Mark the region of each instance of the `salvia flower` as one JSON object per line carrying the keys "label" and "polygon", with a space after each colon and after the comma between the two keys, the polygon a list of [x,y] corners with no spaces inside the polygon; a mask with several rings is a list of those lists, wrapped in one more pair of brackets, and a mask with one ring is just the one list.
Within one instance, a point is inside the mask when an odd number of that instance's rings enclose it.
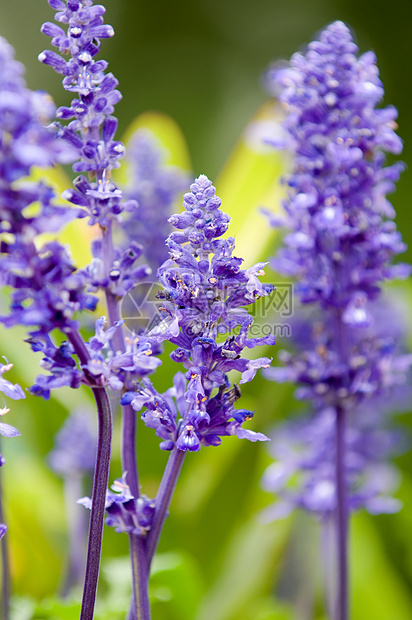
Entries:
{"label": "salvia flower", "polygon": [[[137,499],[131,494],[130,489],[126,482],[126,472],[122,478],[115,481],[110,490],[107,491],[106,500],[106,524],[111,527],[114,527],[117,533],[123,532],[143,537],[149,532],[155,508],[155,501],[141,494]],[[84,497],[77,501],[87,508],[91,508],[91,501],[89,497]]]}
{"label": "salvia flower", "polygon": [[[335,470],[336,466],[335,425],[335,412],[333,408],[327,408],[312,416],[286,423],[276,429],[272,437],[271,452],[275,460],[264,473],[262,485],[265,490],[276,494],[278,501],[263,514],[266,520],[285,517],[296,508],[301,508],[324,520],[333,516],[337,506]],[[346,485],[349,490],[348,505],[350,511],[364,509],[372,514],[391,513],[399,510],[402,504],[391,495],[398,485],[399,475],[395,467],[387,461],[405,445],[400,431],[391,429],[389,414],[393,403],[391,398],[381,399],[373,398],[352,411],[350,427],[345,437],[346,463]],[[383,405],[389,408],[385,412]]]}
{"label": "salvia flower", "polygon": [[[6,364],[0,364],[0,391],[4,393],[6,397],[10,398],[14,400],[25,399],[25,394],[21,387],[17,384],[13,384],[9,381],[3,378],[3,375],[11,369],[13,365],[7,362]],[[0,434],[7,437],[12,437],[20,435],[19,431],[11,425],[2,422],[0,425]],[[0,416],[7,414],[11,410],[5,405],[0,410]],[[3,465],[4,461],[0,454],[0,465]]]}
{"label": "salvia flower", "polygon": [[[124,154],[125,149],[122,143],[114,139],[118,120],[112,116],[115,104],[122,98],[117,88],[118,80],[110,73],[106,73],[107,62],[103,60],[94,60],[100,49],[100,40],[115,35],[112,26],[103,24],[104,6],[94,5],[92,0],[50,0],[49,5],[56,10],[55,20],[64,27],[48,22],[42,25],[42,32],[52,38],[52,44],[61,52],[44,51],[39,56],[40,61],[49,65],[56,71],[64,76],[63,85],[66,90],[78,94],[69,107],[60,107],[57,111],[57,119],[70,122],[65,126],[60,128],[61,136],[78,151],[79,159],[72,168],[77,172],[89,172],[94,180],[88,180],[83,174],[74,181],[75,189],[66,190],[64,195],[69,201],[83,209],[89,217],[89,224],[99,223],[103,228],[122,211],[135,206],[134,202],[122,205],[122,193],[111,179],[111,170],[119,166],[119,160]],[[70,59],[66,60],[60,54],[68,55]]]}
{"label": "salvia flower", "polygon": [[162,439],[161,448],[167,450],[174,449],[196,451],[203,445],[220,445],[222,435],[234,435],[254,441],[268,439],[262,434],[241,428],[243,423],[253,416],[253,412],[234,408],[234,404],[240,396],[239,386],[230,384],[228,376],[230,369],[242,372],[240,383],[251,381],[258,368],[269,366],[271,360],[266,357],[250,360],[240,355],[244,349],[274,342],[274,337],[249,339],[246,334],[253,321],[245,307],[270,291],[271,287],[260,282],[257,277],[262,271],[263,263],[246,270],[241,270],[242,259],[233,256],[234,238],[219,239],[227,230],[230,218],[220,210],[220,201],[210,180],[202,174],[191,186],[191,192],[184,196],[185,212],[171,217],[170,222],[179,230],[170,234],[167,240],[170,258],[157,271],[163,289],[159,295],[163,305],[158,309],[163,320],[148,335],[161,341],[167,339],[178,347],[170,354],[174,361],[183,363],[188,372],[176,374],[173,387],[161,396],[147,378],[139,389],[124,394],[121,404],[130,404],[137,412],[145,407],[142,417],[147,426],[155,429],[158,436]]}
{"label": "salvia flower", "polygon": [[270,450],[276,461],[267,469],[263,479],[264,488],[278,495],[281,500],[267,511],[267,517],[284,516],[298,506],[324,519],[333,515],[336,508],[336,444],[335,411],[337,404],[345,404],[349,415],[345,438],[346,483],[348,490],[348,507],[352,511],[362,508],[373,514],[397,511],[401,503],[390,495],[397,486],[397,471],[389,459],[404,448],[406,443],[399,428],[394,430],[390,413],[407,409],[411,394],[407,384],[412,356],[403,350],[403,344],[407,339],[407,315],[400,301],[392,295],[390,299],[382,297],[371,304],[370,309],[373,320],[370,326],[353,330],[348,350],[347,386],[341,385],[343,361],[332,348],[332,331],[323,310],[316,312],[297,312],[292,321],[292,342],[297,354],[281,352],[285,367],[267,369],[264,373],[278,382],[288,381],[298,385],[294,397],[310,401],[311,411],[304,416],[284,423],[274,430]]}
{"label": "salvia flower", "polygon": [[57,347],[48,335],[37,338],[33,337],[28,339],[33,351],[42,352],[44,356],[40,363],[41,368],[50,371],[48,375],[38,375],[30,391],[33,395],[40,396],[47,400],[51,389],[66,386],[76,389],[82,384],[97,387],[108,387],[112,390],[122,390],[126,384],[128,389],[134,386],[136,381],[151,373],[161,364],[161,360],[156,356],[159,351],[158,343],[144,336],[127,339],[125,351],[114,351],[111,345],[114,335],[121,325],[122,321],[117,322],[111,327],[105,330],[106,316],[96,320],[95,333],[89,341],[84,343],[85,348],[89,354],[87,363],[79,368],[73,358],[74,350],[70,342],[64,341]]}
{"label": "salvia flower", "polygon": [[95,308],[97,300],[85,291],[84,277],[76,270],[68,250],[56,241],[49,241],[41,245],[36,238],[38,234],[48,230],[56,231],[69,220],[77,216],[77,210],[56,205],[54,193],[46,183],[30,181],[26,178],[34,166],[45,166],[57,161],[66,161],[73,156],[72,150],[57,138],[53,130],[44,126],[55,109],[48,97],[33,92],[26,88],[22,75],[21,65],[14,60],[11,47],[0,38],[0,79],[2,108],[0,103],[0,127],[2,138],[0,146],[0,232],[4,233],[0,243],[0,283],[11,288],[11,311],[0,319],[8,327],[21,323],[31,329],[30,335],[38,340],[44,338],[44,347],[49,333],[56,328],[66,331],[79,325],[73,315],[79,310]]}
{"label": "salvia flower", "polygon": [[151,269],[145,264],[141,264],[137,261],[142,255],[143,247],[135,241],[131,241],[126,250],[121,250],[117,248],[113,248],[113,261],[108,270],[105,263],[102,242],[99,238],[93,241],[91,249],[93,256],[92,262],[82,270],[88,282],[88,291],[92,293],[96,292],[101,288],[107,291],[116,299],[122,299],[136,284],[144,279],[151,273]]}
{"label": "salvia flower", "polygon": [[162,363],[155,355],[159,352],[157,343],[144,336],[130,338],[126,338],[124,351],[115,351],[108,346],[123,322],[119,321],[105,331],[106,317],[101,317],[96,322],[96,330],[95,335],[86,345],[90,354],[90,360],[86,367],[90,374],[98,379],[102,385],[107,385],[115,390],[121,390],[126,383],[129,387],[133,382],[151,373]]}
{"label": "salvia flower", "polygon": [[[352,509],[363,506],[373,512],[387,511],[392,500],[381,500],[393,491],[386,483],[388,467],[385,461],[390,450],[385,448],[368,453],[368,445],[380,444],[382,434],[390,447],[394,440],[383,432],[378,419],[363,426],[358,408],[384,396],[397,381],[403,381],[412,359],[398,355],[391,341],[381,337],[378,328],[375,333],[372,302],[378,301],[383,281],[410,275],[410,267],[391,261],[406,248],[393,221],[395,212],[387,197],[404,166],[400,163],[385,166],[385,152],[399,154],[403,146],[395,131],[396,110],[392,107],[378,108],[384,93],[373,52],[360,55],[349,30],[342,22],[335,22],[326,28],[304,53],[295,54],[287,66],[274,68],[268,75],[268,85],[286,109],[284,146],[293,152],[291,171],[286,180],[285,225],[289,231],[273,262],[274,268],[284,275],[296,278],[296,292],[302,304],[311,304],[316,308],[312,323],[307,326],[310,337],[299,344],[296,353],[284,355],[285,367],[271,375],[277,381],[293,381],[299,384],[296,396],[311,402],[313,417],[302,431],[291,429],[299,445],[284,456],[278,470],[279,480],[272,484],[282,486],[299,471],[297,490],[285,489],[286,501],[282,508],[287,511],[298,505],[322,515],[332,515],[336,531],[336,581],[333,586],[336,597],[336,619],[348,619],[348,520]],[[307,438],[303,448],[299,441],[304,433]]]}
{"label": "salvia flower", "polygon": [[384,94],[374,56],[371,52],[360,56],[347,27],[341,22],[335,22],[322,32],[319,40],[310,44],[305,54],[295,54],[286,68],[276,68],[268,74],[268,84],[277,92],[288,113],[284,122],[288,137],[288,145],[294,152],[292,171],[286,182],[290,191],[285,202],[286,224],[290,230],[274,261],[275,268],[282,273],[297,277],[296,290],[302,304],[317,303],[324,312],[317,315],[304,351],[285,357],[286,369],[274,371],[273,378],[300,382],[299,396],[316,401],[318,406],[352,407],[353,402],[378,392],[396,380],[397,364],[401,375],[410,362],[407,358],[393,359],[384,341],[367,330],[373,324],[372,301],[378,297],[384,280],[407,276],[410,271],[409,265],[391,265],[392,258],[406,249],[393,221],[394,211],[385,195],[392,190],[403,166],[398,163],[386,168],[384,151],[399,153],[403,145],[394,131],[396,112],[393,107],[375,108]]}
{"label": "salvia flower", "polygon": [[344,322],[350,326],[368,322],[367,301],[377,296],[381,281],[410,274],[409,268],[402,265],[390,266],[390,260],[406,249],[392,219],[396,213],[385,196],[393,189],[403,165],[399,163],[384,167],[384,151],[399,154],[403,145],[394,130],[397,111],[392,107],[376,108],[383,95],[383,88],[379,78],[374,54],[369,52],[360,56],[347,27],[341,22],[335,22],[323,31],[319,40],[309,44],[306,54],[295,54],[286,68],[274,68],[267,76],[269,88],[277,93],[287,112],[284,124],[288,137],[287,146],[295,152],[292,172],[286,180],[289,192],[285,205],[287,219],[286,224],[291,230],[274,262],[275,268],[283,273],[298,277],[297,289],[303,303],[315,301],[326,307],[333,307],[342,313]]}

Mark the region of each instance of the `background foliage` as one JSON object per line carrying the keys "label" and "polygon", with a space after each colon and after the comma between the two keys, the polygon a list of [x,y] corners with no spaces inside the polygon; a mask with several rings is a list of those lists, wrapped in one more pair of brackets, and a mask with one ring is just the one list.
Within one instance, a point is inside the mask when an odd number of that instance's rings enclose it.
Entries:
{"label": "background foliage", "polygon": [[[258,205],[278,202],[276,182],[283,165],[278,156],[251,154],[239,136],[267,99],[259,80],[270,61],[289,57],[328,23],[340,18],[354,29],[361,51],[375,50],[388,102],[399,108],[399,132],[405,143],[403,158],[409,166],[412,155],[412,116],[410,112],[412,51],[410,40],[412,5],[401,0],[309,0],[253,0],[183,0],[179,2],[122,0],[106,0],[107,20],[116,29],[116,38],[103,43],[103,54],[120,83],[124,99],[117,107],[121,135],[137,115],[153,109],[173,117],[181,131],[163,117],[147,115],[138,122],[153,126],[173,153],[174,161],[191,167],[195,176],[203,172],[214,180],[239,242],[238,255],[246,253],[247,265],[268,253],[261,240],[266,225],[256,211]],[[219,449],[209,448],[188,456],[160,545],[160,553],[152,580],[153,620],[297,620],[322,619],[322,601],[318,595],[321,576],[316,557],[319,543],[317,525],[303,514],[273,525],[261,525],[257,515],[272,499],[259,489],[259,479],[269,460],[265,447],[228,438]],[[15,598],[14,620],[78,618],[79,606],[69,601],[63,605],[53,598],[63,576],[66,540],[62,482],[47,468],[47,453],[52,449],[54,436],[70,409],[91,398],[86,392],[61,390],[47,403],[33,397],[12,404],[12,421],[23,434],[18,440],[3,441],[2,450],[8,462],[2,471],[7,507]],[[353,620],[412,620],[412,468],[409,454],[397,459],[404,476],[398,496],[405,504],[399,515],[370,518],[363,513],[354,518],[351,531]],[[28,86],[48,90],[59,106],[68,102],[57,75],[35,59],[49,42],[39,31],[41,23],[53,17],[45,0],[17,0],[0,4],[0,33],[14,45],[17,58],[26,64]],[[106,528],[98,620],[123,618],[128,600],[127,538]],[[244,389],[243,407],[257,410],[253,428],[263,430],[294,411],[290,388],[258,380]],[[139,462],[144,493],[154,496],[166,460],[152,431],[139,425]],[[1,350],[16,366],[8,378],[28,387],[38,370],[36,356],[29,351],[18,331],[1,331]],[[407,257],[412,258],[412,228],[409,216],[412,175],[407,169],[392,200],[398,213],[397,224],[410,248]],[[165,388],[169,386],[170,366],[166,356],[157,380]],[[111,479],[120,476],[117,426]],[[79,258],[84,261],[82,236],[69,234]],[[409,283],[401,287],[407,299],[411,299]],[[408,414],[400,420],[408,428]]]}

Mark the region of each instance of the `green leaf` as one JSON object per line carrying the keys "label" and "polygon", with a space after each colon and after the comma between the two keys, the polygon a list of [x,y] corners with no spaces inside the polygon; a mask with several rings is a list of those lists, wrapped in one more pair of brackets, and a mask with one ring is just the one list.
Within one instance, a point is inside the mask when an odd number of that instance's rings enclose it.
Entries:
{"label": "green leaf", "polygon": [[214,584],[195,615],[195,620],[233,620],[238,617],[251,601],[264,594],[268,587],[268,582],[272,582],[276,567],[289,534],[290,520],[281,521],[274,524],[260,524],[255,515],[235,531],[230,541],[223,565]]}
{"label": "green leaf", "polygon": [[63,601],[55,599],[44,599],[36,608],[33,613],[32,620],[77,620],[79,617],[81,609],[81,605],[79,602]]}
{"label": "green leaf", "polygon": [[[353,606],[352,620],[364,620],[369,617],[375,620],[410,620],[411,616],[412,602],[412,593],[386,555],[382,539],[378,535],[372,517],[363,513],[354,516],[351,525],[351,560],[350,564]],[[397,519],[396,515],[392,518]]]}

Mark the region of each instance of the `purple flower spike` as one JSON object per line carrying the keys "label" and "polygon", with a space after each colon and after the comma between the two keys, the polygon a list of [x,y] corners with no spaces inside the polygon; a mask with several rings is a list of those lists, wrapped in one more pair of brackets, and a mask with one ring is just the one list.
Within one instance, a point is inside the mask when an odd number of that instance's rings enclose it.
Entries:
{"label": "purple flower spike", "polygon": [[[298,290],[303,303],[317,302],[326,307],[334,307],[345,313],[345,321],[364,325],[367,314],[367,301],[376,297],[380,283],[392,276],[393,268],[389,264],[392,257],[404,251],[405,245],[391,220],[396,214],[385,196],[393,190],[403,166],[400,162],[384,168],[384,151],[399,154],[402,149],[402,142],[395,132],[397,112],[394,108],[375,109],[384,94],[373,52],[360,56],[348,28],[341,22],[335,22],[322,32],[320,40],[310,44],[306,54],[295,54],[286,68],[275,68],[268,73],[267,82],[270,89],[277,93],[288,114],[283,125],[289,136],[288,147],[296,152],[292,172],[286,181],[290,191],[285,206],[291,232],[285,239],[285,244],[274,261],[275,270],[298,277]],[[361,307],[365,310],[365,319],[359,319],[362,313],[356,310]],[[365,300],[359,305],[360,295]],[[405,277],[411,270],[406,268]]]}
{"label": "purple flower spike", "polygon": [[[87,172],[93,179],[89,182],[81,175],[75,182],[76,190],[66,190],[65,198],[76,205],[83,207],[88,215],[90,224],[98,223],[104,228],[123,211],[125,205],[122,201],[122,193],[110,179],[111,171],[119,166],[119,160],[124,156],[125,148],[121,142],[114,140],[114,136],[117,126],[117,120],[113,117],[114,107],[122,97],[116,87],[118,83],[111,73],[105,73],[108,62],[94,59],[100,49],[100,39],[113,37],[114,33],[112,26],[103,24],[104,6],[94,5],[92,0],[78,2],[54,2],[49,4],[57,11],[55,19],[63,28],[51,23],[42,24],[42,32],[51,38],[52,45],[59,49],[60,54],[45,50],[39,56],[40,61],[51,66],[56,71],[64,75],[63,86],[67,91],[78,94],[69,107],[63,106],[57,110],[56,117],[62,121],[70,121],[65,127],[57,123],[60,134],[77,152],[78,161],[72,166],[75,172]],[[59,54],[69,55],[68,61]]]}
{"label": "purple flower spike", "polygon": [[285,358],[287,369],[268,371],[275,379],[291,380],[302,384],[297,397],[316,401],[318,407],[347,407],[386,388],[396,380],[396,363],[385,364],[388,354],[385,342],[374,336],[373,301],[379,297],[381,283],[398,275],[405,277],[411,271],[408,265],[392,267],[391,259],[406,248],[392,220],[395,214],[385,195],[392,190],[403,166],[399,162],[384,168],[384,151],[399,153],[403,145],[394,131],[396,112],[393,108],[375,109],[384,94],[374,56],[370,51],[360,57],[347,27],[341,22],[335,22],[322,32],[319,40],[310,44],[305,54],[295,54],[286,68],[275,68],[268,73],[268,86],[277,93],[287,112],[284,126],[289,137],[289,146],[295,153],[290,176],[285,180],[290,190],[285,205],[290,231],[274,261],[275,268],[283,274],[297,276],[296,289],[302,304],[318,304],[323,311],[315,314],[309,340],[303,344],[304,352]]}
{"label": "purple flower spike", "polygon": [[222,436],[233,435],[253,441],[268,440],[263,434],[241,429],[243,423],[253,417],[253,412],[235,409],[234,405],[241,393],[238,385],[232,384],[228,376],[230,370],[240,371],[242,375],[241,383],[252,380],[258,368],[269,366],[271,360],[265,357],[253,361],[241,356],[243,349],[274,343],[274,337],[248,338],[247,334],[253,320],[244,307],[270,292],[272,287],[261,283],[257,277],[263,274],[261,263],[247,270],[241,270],[242,259],[233,256],[234,238],[219,239],[227,230],[230,218],[220,210],[220,201],[210,180],[202,174],[191,186],[191,192],[184,196],[185,212],[171,216],[170,221],[179,231],[170,234],[167,240],[170,258],[157,271],[163,290],[159,294],[162,304],[160,310],[163,320],[149,333],[149,337],[161,341],[168,339],[178,347],[171,355],[174,361],[182,363],[188,372],[176,374],[173,387],[161,396],[148,379],[144,379],[141,386],[123,395],[122,404],[130,403],[137,412],[144,408],[142,419],[162,440],[161,449],[170,451],[175,447],[180,451],[198,451],[202,445],[220,445]]}
{"label": "purple flower spike", "polygon": [[[335,450],[335,410],[328,408],[315,415],[284,424],[273,433],[271,449],[275,462],[266,470],[262,482],[264,489],[277,495],[279,500],[265,511],[266,520],[282,518],[297,508],[305,509],[323,520],[332,517],[336,509]],[[388,458],[405,446],[400,431],[389,430],[390,413],[397,390],[392,394],[385,399],[372,399],[352,412],[350,428],[346,434],[346,482],[349,492],[348,507],[351,512],[362,508],[373,514],[396,512],[401,508],[401,503],[391,496],[399,481],[399,475],[394,466],[388,463]]]}
{"label": "purple flower spike", "polygon": [[[337,534],[337,591],[336,618],[348,620],[348,573],[347,542],[349,513],[357,503],[377,512],[383,509],[378,478],[375,474],[359,491],[357,499],[353,489],[358,474],[366,474],[366,463],[360,463],[355,473],[351,471],[354,461],[362,459],[361,451],[374,437],[369,428],[359,428],[349,414],[364,401],[384,395],[393,384],[403,379],[412,359],[397,355],[392,344],[383,339],[373,323],[372,303],[379,298],[381,284],[396,277],[407,277],[411,270],[407,265],[391,265],[393,258],[406,249],[393,221],[395,213],[386,196],[392,191],[403,167],[399,162],[385,168],[385,152],[399,154],[403,144],[395,132],[397,111],[391,107],[377,109],[384,93],[373,52],[360,55],[348,28],[341,22],[334,22],[322,32],[318,41],[312,42],[305,53],[295,54],[287,66],[269,71],[267,79],[269,88],[277,94],[287,113],[284,125],[288,138],[287,145],[294,153],[291,172],[285,183],[289,190],[284,204],[289,232],[273,263],[278,272],[297,278],[297,292],[302,304],[318,304],[311,323],[305,327],[309,337],[304,338],[295,354],[283,356],[287,367],[267,372],[277,381],[290,380],[300,384],[295,396],[311,402],[316,411],[312,429],[315,435],[324,421],[325,411],[332,411],[332,428],[321,432],[307,449],[307,460],[288,462],[288,456],[274,474],[275,486],[286,483],[294,469],[312,469],[294,500],[279,507],[278,514],[287,514],[300,500],[302,506],[319,514],[334,514]],[[357,431],[360,445],[354,451],[349,441]],[[317,463],[318,455],[329,446],[328,455]],[[377,473],[376,463],[371,457],[368,462]]]}

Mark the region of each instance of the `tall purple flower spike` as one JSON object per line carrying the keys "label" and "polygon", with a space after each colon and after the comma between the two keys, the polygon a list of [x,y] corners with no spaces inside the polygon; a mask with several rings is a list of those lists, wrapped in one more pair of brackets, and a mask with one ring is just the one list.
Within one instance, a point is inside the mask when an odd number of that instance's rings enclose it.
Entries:
{"label": "tall purple flower spike", "polygon": [[210,180],[202,174],[191,186],[191,192],[184,196],[185,212],[171,217],[170,221],[178,230],[170,234],[167,240],[170,258],[159,268],[158,276],[164,290],[159,295],[162,302],[159,312],[162,320],[149,335],[162,341],[167,339],[177,346],[171,356],[174,361],[182,363],[187,370],[185,374],[177,373],[173,387],[161,396],[148,379],[144,379],[142,388],[135,392],[127,392],[121,401],[130,404],[137,412],[146,407],[141,417],[148,426],[155,429],[158,436],[162,439],[161,448],[165,450],[198,451],[202,445],[220,445],[222,436],[234,435],[254,441],[268,439],[262,434],[241,428],[243,423],[253,416],[253,412],[235,408],[234,404],[240,396],[240,387],[230,384],[227,374],[231,369],[242,372],[240,383],[249,382],[254,376],[258,368],[269,366],[271,360],[267,357],[251,360],[241,356],[243,349],[274,343],[274,337],[248,338],[247,333],[254,320],[244,307],[270,292],[272,286],[263,284],[256,277],[262,273],[262,262],[245,271],[240,268],[242,260],[233,256],[234,238],[219,239],[227,230],[230,218],[219,208],[221,203]]}
{"label": "tall purple flower spike", "polygon": [[400,162],[384,168],[384,151],[399,154],[402,149],[402,142],[394,131],[397,112],[392,106],[375,110],[384,93],[372,51],[357,57],[358,47],[353,43],[349,29],[341,22],[336,22],[322,32],[320,40],[311,43],[306,54],[295,54],[287,68],[271,70],[267,75],[268,86],[277,93],[287,113],[284,125],[288,135],[287,146],[295,152],[292,172],[285,182],[290,190],[284,206],[286,211],[286,226],[291,230],[274,262],[275,268],[285,274],[298,277],[297,290],[303,303],[317,302],[326,307],[332,307],[342,312],[345,325],[361,325],[368,321],[367,301],[379,295],[379,284],[385,280],[410,275],[409,267],[402,265],[390,266],[392,257],[404,251],[405,247],[392,219],[396,213],[385,196],[392,190],[403,166]]}
{"label": "tall purple flower spike", "polygon": [[[78,151],[80,159],[72,168],[77,172],[88,171],[95,179],[91,181],[81,174],[75,181],[75,190],[66,190],[64,195],[69,201],[85,210],[88,216],[90,224],[98,223],[105,227],[125,209],[134,208],[135,202],[122,204],[122,194],[110,178],[111,170],[117,168],[125,150],[121,142],[114,140],[118,120],[112,115],[115,105],[121,98],[121,94],[116,88],[118,82],[111,73],[105,73],[108,63],[103,60],[94,60],[100,49],[100,39],[113,37],[114,33],[112,26],[103,24],[104,7],[100,5],[93,5],[93,0],[49,0],[49,4],[56,11],[55,20],[67,28],[48,22],[42,25],[42,32],[52,38],[52,44],[59,50],[60,54],[47,50],[38,55],[40,61],[51,66],[56,71],[64,75],[63,86],[67,91],[78,94],[69,107],[59,107],[56,116],[62,121],[70,121],[68,125],[60,128],[62,137]],[[59,54],[69,55],[68,61]]]}
{"label": "tall purple flower spike", "polygon": [[220,239],[227,231],[230,219],[220,208],[221,200],[215,194],[215,188],[205,175],[201,175],[190,187],[191,192],[184,195],[185,212],[171,216],[169,222],[177,229],[166,238],[170,258],[159,267],[158,276],[163,289],[159,294],[159,323],[149,334],[150,338],[159,342],[168,340],[177,347],[171,354],[172,361],[183,364],[186,373],[176,372],[172,387],[161,395],[146,377],[135,390],[125,391],[121,403],[143,413],[141,417],[147,426],[154,429],[161,440],[160,448],[171,452],[154,504],[154,513],[150,513],[150,499],[142,503],[148,524],[143,528],[137,507],[129,503],[129,496],[123,499],[112,498],[113,503],[110,509],[116,516],[114,523],[120,528],[131,527],[130,516],[125,514],[125,509],[134,511],[133,524],[140,523],[145,540],[145,553],[147,565],[151,564],[186,452],[200,451],[201,446],[218,446],[223,436],[234,435],[254,441],[266,441],[266,435],[243,428],[243,424],[253,416],[253,412],[234,407],[241,394],[240,387],[229,380],[228,371],[235,370],[241,372],[240,383],[249,382],[260,367],[269,367],[271,359],[266,357],[251,360],[241,355],[244,349],[261,345],[274,344],[274,337],[248,338],[248,331],[253,322],[245,307],[271,292],[272,286],[260,283],[258,276],[263,275],[263,262],[245,270],[241,270],[242,259],[233,256],[234,238]]}
{"label": "tall purple flower spike", "polygon": [[[76,95],[70,105],[58,108],[56,125],[58,135],[77,152],[77,160],[73,166],[74,171],[81,174],[74,180],[74,187],[64,192],[63,196],[78,208],[80,216],[87,216],[89,224],[99,224],[102,236],[92,244],[93,261],[80,274],[87,284],[89,294],[101,290],[105,296],[109,326],[104,337],[101,323],[96,324],[96,336],[82,348],[81,361],[86,376],[100,386],[107,386],[115,390],[134,389],[139,380],[154,370],[160,362],[153,357],[156,343],[149,342],[147,338],[136,336],[129,341],[124,337],[120,315],[120,301],[127,292],[150,273],[150,267],[138,263],[144,248],[133,239],[126,248],[115,247],[112,228],[120,222],[119,215],[126,211],[132,212],[138,206],[135,200],[122,201],[122,192],[110,177],[125,152],[124,145],[115,139],[117,121],[113,114],[115,105],[121,98],[114,75],[106,72],[108,62],[96,59],[101,39],[113,37],[113,27],[103,24],[104,6],[94,5],[93,0],[49,0],[49,4],[56,12],[55,18],[59,25],[49,23],[43,24],[42,31],[52,38],[52,43],[61,54],[45,50],[38,58],[63,75],[63,87]],[[139,484],[136,457],[136,414],[128,404],[122,407],[122,463],[133,497],[139,498]],[[142,539],[130,534],[132,565],[135,593],[134,600],[148,612],[147,574]],[[97,584],[98,556],[93,550],[102,543],[99,529],[100,541],[89,542],[88,563],[91,570],[87,569],[82,608],[82,620],[92,619]],[[99,502],[99,528],[102,522],[107,484],[107,470],[103,489],[103,478],[93,494],[91,523],[94,523],[94,503]],[[37,388],[47,394],[49,380],[59,382],[64,375],[76,380],[66,363],[62,373],[59,368],[54,377],[41,378]],[[56,353],[49,349],[46,353],[47,360],[51,359]],[[111,443],[107,433],[104,442]],[[60,54],[67,55],[67,60]]]}
{"label": "tall purple flower spike", "polygon": [[299,396],[315,400],[318,409],[333,407],[335,414],[335,467],[339,569],[337,602],[335,620],[347,620],[347,538],[349,505],[346,471],[349,464],[347,449],[348,413],[353,404],[382,391],[388,373],[385,365],[386,353],[384,344],[370,343],[356,332],[372,324],[371,302],[379,296],[382,281],[410,275],[410,266],[390,264],[393,257],[404,251],[405,247],[393,221],[394,209],[385,196],[392,190],[404,165],[398,163],[385,167],[385,151],[398,154],[403,146],[395,131],[396,110],[392,107],[376,109],[384,93],[374,54],[369,52],[360,56],[348,28],[341,22],[334,22],[321,33],[319,40],[310,44],[306,53],[295,53],[287,67],[274,67],[267,75],[268,88],[278,96],[287,113],[284,125],[287,137],[281,146],[290,148],[294,153],[291,174],[284,180],[288,187],[285,224],[290,231],[285,237],[284,243],[273,262],[274,268],[285,275],[297,278],[296,289],[302,304],[316,303],[321,310],[313,340],[305,350],[286,359],[286,369],[276,371],[275,379],[294,380],[300,383]]}

